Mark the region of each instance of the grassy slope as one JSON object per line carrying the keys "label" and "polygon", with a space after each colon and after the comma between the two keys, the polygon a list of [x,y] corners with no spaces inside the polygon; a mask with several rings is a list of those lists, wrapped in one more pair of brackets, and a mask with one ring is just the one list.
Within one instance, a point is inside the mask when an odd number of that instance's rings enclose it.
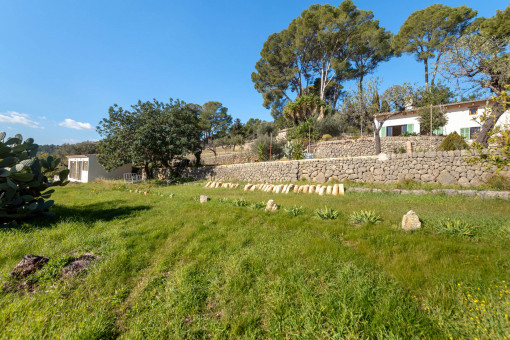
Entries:
{"label": "grassy slope", "polygon": [[[225,189],[204,189],[196,185],[150,189],[147,196],[94,184],[60,188],[53,198],[59,203],[55,210],[58,216],[48,221],[33,221],[22,230],[1,231],[0,273],[7,273],[25,253],[53,256],[90,251],[102,256],[87,274],[73,281],[52,281],[41,286],[37,292],[26,294],[1,293],[0,298],[0,338],[163,338],[242,337],[277,338],[281,337],[322,338],[463,338],[467,337],[492,338],[510,336],[510,291],[506,285],[510,278],[510,202],[431,195],[421,196],[363,193],[353,193],[343,197],[322,197],[304,194],[281,195]],[[475,238],[438,234],[431,225],[443,217],[461,218],[479,227]],[[219,198],[244,198],[251,202],[267,201],[270,197],[285,208],[300,205],[306,208],[304,215],[293,217],[283,210],[272,213],[232,205]],[[383,216],[384,223],[374,226],[353,227],[347,223],[349,214],[360,209],[371,209]],[[412,208],[426,222],[421,230],[407,234],[398,229],[401,216]],[[342,212],[337,220],[323,221],[313,216],[313,210],[326,205]],[[196,201],[196,195],[207,193],[213,200],[202,205]],[[175,198],[161,197],[155,193],[176,193]]]}

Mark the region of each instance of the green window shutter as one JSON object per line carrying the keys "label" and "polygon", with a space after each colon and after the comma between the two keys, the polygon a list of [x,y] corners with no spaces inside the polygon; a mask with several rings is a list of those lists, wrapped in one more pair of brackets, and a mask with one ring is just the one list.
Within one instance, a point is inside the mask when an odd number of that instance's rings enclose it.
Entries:
{"label": "green window shutter", "polygon": [[443,135],[443,126],[439,127],[438,131],[439,129],[438,134],[439,136]]}
{"label": "green window shutter", "polygon": [[380,131],[380,137],[386,137],[386,128],[387,127],[383,126]]}
{"label": "green window shutter", "polygon": [[460,131],[461,136],[465,138],[466,139],[470,139],[470,128],[461,128]]}
{"label": "green window shutter", "polygon": [[409,133],[413,133],[414,131],[414,124],[407,124],[407,132]]}

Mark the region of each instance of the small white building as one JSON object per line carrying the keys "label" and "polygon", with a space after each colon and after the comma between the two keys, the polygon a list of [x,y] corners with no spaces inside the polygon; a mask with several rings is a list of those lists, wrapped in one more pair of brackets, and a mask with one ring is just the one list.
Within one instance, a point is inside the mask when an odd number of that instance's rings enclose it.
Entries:
{"label": "small white building", "polygon": [[[433,135],[447,135],[455,131],[467,140],[474,140],[477,134],[480,130],[481,126],[475,119],[485,112],[486,107],[492,106],[494,102],[488,98],[483,100],[479,100],[460,102],[441,105],[440,109],[444,110],[446,115],[447,121],[446,125],[439,128],[433,131]],[[398,136],[405,132],[421,134],[418,112],[422,108],[411,108],[399,113],[391,112],[378,114],[375,118],[378,127],[381,120],[388,115],[395,114],[384,122],[383,126],[380,131],[380,137]],[[498,120],[497,125],[510,124],[510,111],[506,111]]]}
{"label": "small white building", "polygon": [[68,156],[69,180],[73,182],[80,182],[85,183],[94,181],[94,180],[102,178],[107,179],[122,179],[124,173],[132,173],[132,166],[129,164],[124,165],[108,172],[98,163],[98,156],[94,154],[90,154],[88,155],[74,155]]}

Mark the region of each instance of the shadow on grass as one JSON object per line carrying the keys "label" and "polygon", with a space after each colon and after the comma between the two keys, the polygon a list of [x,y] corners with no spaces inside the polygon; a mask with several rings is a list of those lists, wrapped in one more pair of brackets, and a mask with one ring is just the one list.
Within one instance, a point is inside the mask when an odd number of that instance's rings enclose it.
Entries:
{"label": "shadow on grass", "polygon": [[[22,230],[27,232],[36,229],[50,228],[59,223],[68,221],[88,224],[92,224],[99,221],[110,221],[116,219],[124,219],[143,211],[150,210],[152,207],[148,205],[117,206],[125,201],[119,200],[114,202],[108,202],[96,203],[75,207],[71,207],[59,205],[53,207],[50,211],[54,213],[54,216],[37,216],[22,222],[16,229]],[[1,230],[9,230],[6,228]]]}

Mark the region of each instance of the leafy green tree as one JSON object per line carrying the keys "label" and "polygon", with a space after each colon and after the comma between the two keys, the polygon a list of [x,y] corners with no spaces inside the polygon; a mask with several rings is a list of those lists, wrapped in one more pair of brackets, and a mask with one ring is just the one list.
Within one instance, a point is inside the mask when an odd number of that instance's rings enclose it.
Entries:
{"label": "leafy green tree", "polygon": [[153,178],[150,166],[157,167],[161,166],[171,168],[173,160],[180,158],[189,153],[196,154],[201,148],[201,131],[199,113],[195,107],[184,102],[170,99],[169,103],[163,103],[156,100],[149,102],[139,102],[131,107],[129,111],[115,105],[109,108],[109,117],[102,120],[97,128],[98,133],[103,137],[99,145],[100,154],[99,161],[107,169],[111,169],[126,163],[131,163],[143,165],[149,178]]}
{"label": "leafy green tree", "polygon": [[481,34],[487,37],[495,39],[508,39],[510,36],[510,4],[504,11],[498,10],[495,16],[491,18],[482,20],[480,27]]}
{"label": "leafy green tree", "polygon": [[224,107],[220,102],[210,101],[203,105],[200,114],[201,125],[206,139],[219,138],[225,136],[229,128],[232,123],[232,117],[228,113],[228,108]]}
{"label": "leafy green tree", "polygon": [[243,137],[245,136],[245,130],[243,125],[240,119],[238,118],[236,118],[231,126],[230,126],[228,134],[231,136],[237,136],[239,135]]}
{"label": "leafy green tree", "polygon": [[[269,36],[261,51],[261,58],[255,65],[256,71],[251,76],[256,88],[263,96],[265,108],[282,106],[296,98],[317,93],[320,100],[334,109],[334,105],[331,101],[335,102],[340,92],[342,81],[353,77],[349,72],[349,63],[351,38],[358,29],[358,25],[368,17],[369,13],[358,10],[351,0],[345,0],[337,8],[330,5],[312,5],[297,18],[292,21],[287,29]],[[319,119],[323,119],[326,112],[325,107],[321,106],[316,114]],[[328,91],[334,95],[327,97]]]}
{"label": "leafy green tree", "polygon": [[[358,92],[361,97],[360,104],[364,103],[363,97],[364,95],[363,86],[364,78],[369,74],[373,72],[381,62],[388,61],[393,55],[393,50],[391,44],[392,33],[379,26],[379,21],[373,19],[373,13],[370,11],[363,15],[366,18],[360,24],[352,40],[351,47],[351,56],[352,72],[358,83]],[[368,112],[366,107],[359,108],[364,120],[366,120]]]}
{"label": "leafy green tree", "polygon": [[448,86],[438,83],[430,86],[429,88],[423,87],[416,89],[415,94],[417,107],[421,108],[418,112],[418,119],[420,123],[421,134],[431,134],[431,132],[447,124],[446,110],[441,105],[449,103],[455,98],[455,94]]}
{"label": "leafy green tree", "polygon": [[245,123],[244,127],[245,133],[247,138],[255,138],[257,134],[258,128],[261,123],[261,120],[256,118],[251,118]]}
{"label": "leafy green tree", "polygon": [[[425,73],[425,86],[433,85],[437,74],[440,61],[449,45],[454,41],[464,34],[477,12],[466,6],[461,6],[453,8],[442,4],[433,4],[423,9],[413,12],[404,23],[401,27],[399,33],[393,38],[393,47],[399,53],[403,53],[414,54],[417,60],[424,63]],[[434,59],[432,75],[429,83],[429,60]]]}
{"label": "leafy green tree", "polygon": [[507,87],[510,82],[510,55],[508,51],[510,34],[505,19],[509,18],[510,12],[509,7],[504,11],[498,11],[494,17],[483,20],[479,29],[475,29],[469,34],[464,36],[452,43],[445,56],[444,65],[444,73],[445,77],[454,79],[458,83],[460,88],[465,87],[470,89],[477,88],[487,89],[493,94],[494,104],[491,108],[491,114],[484,121],[475,142],[486,147],[496,123],[506,110],[510,110],[510,103],[505,99],[508,93]]}

